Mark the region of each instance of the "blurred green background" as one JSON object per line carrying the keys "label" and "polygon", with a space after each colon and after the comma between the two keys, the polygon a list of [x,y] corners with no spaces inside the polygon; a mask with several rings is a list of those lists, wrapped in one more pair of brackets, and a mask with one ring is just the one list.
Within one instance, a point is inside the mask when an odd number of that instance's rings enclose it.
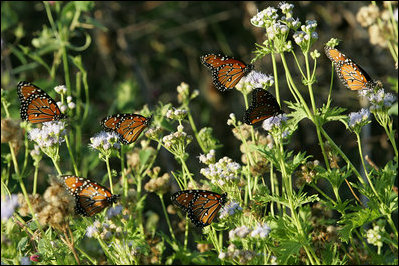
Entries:
{"label": "blurred green background", "polygon": [[[217,152],[217,158],[228,156],[241,163],[239,145],[226,122],[230,113],[235,113],[238,119],[242,119],[245,109],[243,98],[235,89],[222,94],[213,87],[210,73],[200,62],[199,57],[206,53],[220,52],[243,60],[248,63],[254,56],[255,44],[264,42],[264,30],[251,25],[250,20],[257,12],[269,6],[277,8],[278,2],[231,1],[225,2],[186,1],[182,2],[139,2],[99,1],[93,3],[94,7],[83,16],[89,23],[98,23],[98,27],[87,30],[93,40],[85,52],[72,52],[72,56],[81,54],[83,64],[88,74],[91,107],[88,121],[83,128],[83,145],[88,144],[90,137],[101,130],[99,121],[107,115],[119,112],[134,112],[147,104],[152,111],[159,101],[177,106],[176,87],[183,81],[189,84],[191,90],[198,89],[201,95],[190,105],[198,129],[206,126],[213,127],[215,136],[225,145]],[[317,83],[314,90],[316,103],[319,107],[327,100],[331,74],[331,63],[324,54],[323,45],[332,37],[343,40],[340,49],[368,72],[371,77],[382,81],[386,90],[390,92],[388,78],[397,76],[393,60],[387,49],[371,45],[367,29],[361,27],[356,20],[356,14],[360,8],[371,3],[350,1],[345,2],[331,1],[316,2],[300,1],[295,3],[294,14],[302,21],[317,20],[319,39],[314,46],[321,54],[318,62]],[[47,71],[41,65],[22,55],[17,56],[15,49],[19,44],[32,48],[32,40],[37,37],[44,27],[50,27],[42,2],[20,2],[2,1],[2,32],[1,41],[2,53],[1,78],[2,88],[9,91],[14,104],[11,108],[14,119],[19,117],[19,103],[16,91],[18,81],[25,80],[36,84],[55,97],[52,87],[65,83],[61,67],[56,74],[55,80],[51,79]],[[369,133],[365,140],[365,151],[380,167],[393,157],[393,151],[382,128],[375,121],[366,129]],[[305,151],[322,161],[314,126],[308,121],[302,121],[289,146],[292,150]],[[356,138],[339,123],[330,123],[325,126],[330,135],[350,158],[357,155]],[[359,100],[358,94],[343,87],[334,73],[333,104],[348,108],[348,112],[357,111],[365,106]],[[197,157],[201,151],[194,141],[189,148],[191,170],[199,176],[200,165]],[[278,56],[280,96],[283,100],[292,100],[283,73]],[[164,150],[158,162],[166,173],[179,167]],[[255,62],[255,70],[268,74],[273,74],[270,56]],[[291,68],[297,83],[305,95],[307,90],[301,83],[297,68]],[[71,41],[77,46],[85,44],[84,34],[75,36]],[[287,55],[290,65],[294,66],[293,56]],[[296,46],[299,61],[304,62]],[[283,111],[290,112],[286,105],[282,104]],[[358,158],[354,157],[355,164],[361,163]],[[74,74],[72,69],[71,76],[73,86]],[[95,172],[86,174],[98,174],[98,168]]]}

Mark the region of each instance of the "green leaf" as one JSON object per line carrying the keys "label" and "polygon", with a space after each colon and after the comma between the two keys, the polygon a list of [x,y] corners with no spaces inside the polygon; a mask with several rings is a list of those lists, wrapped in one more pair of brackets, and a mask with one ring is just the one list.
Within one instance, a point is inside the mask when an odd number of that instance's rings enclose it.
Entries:
{"label": "green leaf", "polygon": [[382,214],[376,209],[367,208],[365,209],[361,209],[352,213],[344,214],[343,213],[342,219],[338,221],[338,223],[343,225],[341,229],[338,230],[339,235],[341,240],[344,242],[348,242],[349,240],[352,236],[352,231],[357,228],[365,225],[382,216]]}
{"label": "green leaf", "polygon": [[28,246],[28,237],[22,237],[20,241],[18,242],[17,246],[17,250],[21,252],[21,253],[25,253],[24,252]]}

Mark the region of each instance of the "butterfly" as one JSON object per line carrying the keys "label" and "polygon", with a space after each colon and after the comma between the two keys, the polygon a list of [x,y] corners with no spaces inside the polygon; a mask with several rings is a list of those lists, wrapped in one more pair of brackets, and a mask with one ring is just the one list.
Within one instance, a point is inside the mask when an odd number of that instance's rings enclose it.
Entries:
{"label": "butterfly", "polygon": [[277,101],[272,94],[265,90],[261,88],[256,88],[252,93],[252,104],[246,111],[244,117],[244,121],[246,124],[253,125],[257,124],[270,117],[278,115],[283,113]]}
{"label": "butterfly", "polygon": [[63,114],[62,114],[57,104],[48,94],[38,87],[28,82],[24,81],[20,81],[17,86],[17,91],[21,105],[20,112],[22,120],[26,120],[32,123],[40,123],[47,122],[55,120],[60,120],[67,117]]}
{"label": "butterfly", "polygon": [[124,144],[129,144],[134,142],[138,138],[141,133],[150,123],[152,119],[152,116],[148,118],[138,114],[116,114],[105,117],[101,122],[101,124],[105,130],[109,131],[113,131],[120,135],[120,141]]}
{"label": "butterfly", "polygon": [[224,55],[218,54],[207,54],[200,57],[201,61],[212,73],[213,83],[218,90],[223,91],[234,88],[241,78],[246,75],[253,70],[253,65],[248,63],[248,65],[241,61]]}
{"label": "butterfly", "polygon": [[171,197],[172,202],[177,206],[187,213],[191,221],[198,227],[204,227],[210,225],[216,216],[220,208],[226,203],[227,193],[219,194],[211,191],[201,190],[186,190],[182,191],[179,191],[173,194]]}
{"label": "butterfly", "polygon": [[328,58],[334,63],[337,74],[341,81],[345,86],[347,88],[351,90],[358,90],[372,88],[375,86],[375,81],[371,79],[371,77],[358,65],[349,58],[347,57],[337,49],[325,46],[325,52]]}
{"label": "butterfly", "polygon": [[106,188],[100,185],[95,182],[85,178],[79,177],[72,175],[64,175],[59,177],[63,180],[63,185],[72,196],[74,196],[76,205],[75,206],[75,213],[85,216],[92,216],[102,211],[103,209],[116,202],[120,195],[114,195]]}

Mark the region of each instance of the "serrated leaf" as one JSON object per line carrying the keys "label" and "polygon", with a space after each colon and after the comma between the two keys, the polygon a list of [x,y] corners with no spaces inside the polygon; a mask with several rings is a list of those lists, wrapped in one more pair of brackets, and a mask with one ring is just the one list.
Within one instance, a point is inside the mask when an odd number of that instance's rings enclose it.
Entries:
{"label": "serrated leaf", "polygon": [[17,246],[17,250],[21,252],[22,254],[23,252],[24,251],[25,251],[28,245],[28,237],[22,237],[20,241],[18,242]]}

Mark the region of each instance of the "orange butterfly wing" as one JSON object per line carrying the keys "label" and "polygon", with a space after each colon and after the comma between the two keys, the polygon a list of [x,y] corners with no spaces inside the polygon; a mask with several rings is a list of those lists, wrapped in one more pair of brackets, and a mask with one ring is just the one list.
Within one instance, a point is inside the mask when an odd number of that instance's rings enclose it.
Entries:
{"label": "orange butterfly wing", "polygon": [[325,46],[325,52],[328,58],[334,63],[337,74],[341,81],[348,89],[353,90],[359,90],[364,89],[371,88],[375,86],[375,82],[371,78],[362,68],[355,63],[349,58],[347,57],[337,49]]}
{"label": "orange butterfly wing", "polygon": [[188,216],[193,223],[198,227],[203,227],[211,224],[220,209],[225,203],[227,195],[226,193],[221,195],[210,191],[202,190],[186,190],[174,193],[171,198],[173,203],[187,212]]}
{"label": "orange butterfly wing", "polygon": [[119,195],[114,195],[106,188],[100,185],[95,182],[85,178],[79,177],[72,175],[65,175],[60,177],[63,179],[63,183],[67,190],[71,195],[75,197],[75,213],[85,216],[92,216],[100,212],[105,208],[115,202],[119,197]]}
{"label": "orange butterfly wing", "polygon": [[17,84],[17,91],[21,104],[20,114],[22,119],[28,121],[32,123],[40,123],[59,120],[67,117],[63,114],[62,114],[58,106],[54,100],[45,92],[36,86],[28,82],[22,81]]}
{"label": "orange butterfly wing", "polygon": [[216,88],[222,91],[229,89],[234,88],[241,78],[249,73],[253,68],[252,64],[247,65],[243,62],[234,58],[218,54],[209,54],[200,57],[201,61],[207,68],[211,70],[212,74],[213,82]]}
{"label": "orange butterfly wing", "polygon": [[191,214],[189,211],[189,218],[200,221],[200,225],[203,226],[210,225],[221,207],[222,207],[223,203],[223,195],[218,194],[209,192],[201,192],[194,202],[192,202],[192,209]]}
{"label": "orange butterfly wing", "polygon": [[105,208],[112,204],[114,200],[108,200],[113,198],[112,193],[106,188],[95,183],[93,183],[81,190],[79,194],[79,198],[77,199],[75,208],[77,212],[85,216],[92,216],[100,212]]}
{"label": "orange butterfly wing", "polygon": [[252,104],[246,111],[244,117],[244,121],[246,124],[253,125],[257,124],[270,117],[283,113],[277,101],[272,94],[265,90],[261,88],[256,88],[252,93],[253,101],[252,99]]}
{"label": "orange butterfly wing", "polygon": [[134,142],[138,138],[141,133],[149,124],[152,118],[152,116],[149,118],[136,114],[117,114],[106,117],[101,122],[101,124],[105,130],[112,131],[118,133],[120,137],[120,141],[125,144],[129,144]]}

